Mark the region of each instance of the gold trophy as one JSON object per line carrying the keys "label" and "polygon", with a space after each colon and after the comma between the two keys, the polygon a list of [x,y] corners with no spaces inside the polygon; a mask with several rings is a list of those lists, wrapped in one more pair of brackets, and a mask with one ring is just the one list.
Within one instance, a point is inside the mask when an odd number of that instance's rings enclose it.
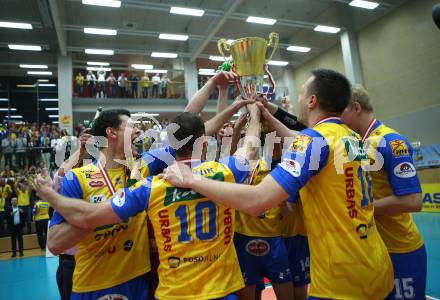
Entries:
{"label": "gold trophy", "polygon": [[[266,94],[269,92],[269,88],[264,88],[264,74],[268,75],[269,81],[272,86],[272,94],[275,89],[275,83],[267,67],[267,63],[273,56],[277,48],[279,40],[279,36],[278,33],[273,32],[269,34],[269,41],[259,37],[248,37],[237,39],[230,45],[228,45],[226,39],[220,39],[217,44],[220,54],[226,59],[224,52],[224,50],[229,52],[232,56],[232,69],[239,77],[238,87],[242,96],[247,99],[255,99],[258,94]],[[267,47],[272,47],[272,51],[269,57],[266,58]]]}

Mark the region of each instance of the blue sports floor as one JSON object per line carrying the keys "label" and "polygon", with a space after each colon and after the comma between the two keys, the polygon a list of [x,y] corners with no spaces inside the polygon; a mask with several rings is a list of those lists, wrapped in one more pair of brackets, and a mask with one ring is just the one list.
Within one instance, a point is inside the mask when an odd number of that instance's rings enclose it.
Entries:
{"label": "blue sports floor", "polygon": [[[58,258],[47,258],[42,256],[10,260],[4,261],[0,261],[0,299],[17,300],[27,299],[34,300],[52,300],[59,299],[56,283],[55,275],[58,262]],[[414,215],[415,220],[425,239],[428,255],[428,271],[427,294],[432,297],[440,299],[440,214],[428,213],[420,213]]]}

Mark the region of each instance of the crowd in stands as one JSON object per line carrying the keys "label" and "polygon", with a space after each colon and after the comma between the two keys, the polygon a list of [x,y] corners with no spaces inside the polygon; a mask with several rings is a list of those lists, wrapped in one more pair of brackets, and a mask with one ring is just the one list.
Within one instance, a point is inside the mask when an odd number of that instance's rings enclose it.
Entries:
{"label": "crowd in stands", "polygon": [[134,98],[168,98],[173,91],[169,90],[171,82],[165,73],[162,77],[158,73],[150,77],[147,72],[140,76],[135,71],[128,75],[122,72],[119,75],[112,72],[106,77],[107,72],[103,69],[98,69],[97,74],[90,70],[85,74],[80,71],[77,73],[74,81],[75,85],[76,96],[80,97],[113,98],[118,97],[125,98],[129,97]]}

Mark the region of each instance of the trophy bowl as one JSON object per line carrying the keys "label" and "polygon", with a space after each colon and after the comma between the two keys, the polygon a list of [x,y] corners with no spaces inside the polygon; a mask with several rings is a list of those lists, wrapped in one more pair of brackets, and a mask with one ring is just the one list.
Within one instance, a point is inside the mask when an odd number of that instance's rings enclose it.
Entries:
{"label": "trophy bowl", "polygon": [[[278,33],[273,32],[269,34],[269,40],[259,37],[248,37],[237,39],[229,45],[225,39],[220,39],[217,44],[220,54],[226,59],[224,51],[228,51],[232,57],[232,71],[238,75],[238,88],[242,97],[248,99],[255,99],[259,93],[267,95],[271,91],[266,87],[265,89],[264,76],[268,74],[269,82],[272,86],[272,94],[275,90],[275,84],[267,66],[267,62],[272,58],[278,46],[279,38]],[[267,59],[266,57],[268,47],[272,47],[272,51]]]}

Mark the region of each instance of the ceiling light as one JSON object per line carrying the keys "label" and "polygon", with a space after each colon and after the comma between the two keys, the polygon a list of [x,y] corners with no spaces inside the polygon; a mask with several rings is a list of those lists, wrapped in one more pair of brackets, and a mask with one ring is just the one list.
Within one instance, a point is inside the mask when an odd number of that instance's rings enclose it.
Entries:
{"label": "ceiling light", "polygon": [[289,46],[286,50],[290,51],[306,53],[312,50],[310,49],[312,48],[307,47],[297,46]]}
{"label": "ceiling light", "polygon": [[22,45],[14,44],[10,44],[8,45],[9,49],[14,50],[19,50],[36,51],[42,51],[42,50],[41,46],[31,45]]}
{"label": "ceiling light", "polygon": [[151,57],[168,58],[175,58],[179,55],[177,53],[173,53],[159,52],[152,52],[151,55]]}
{"label": "ceiling light", "polygon": [[39,83],[38,86],[41,87],[55,87],[56,85],[57,84],[49,83]]}
{"label": "ceiling light", "polygon": [[246,22],[262,24],[268,25],[272,25],[276,23],[277,21],[278,20],[267,18],[263,18],[259,17],[249,16],[246,20]]}
{"label": "ceiling light", "polygon": [[43,99],[39,99],[39,101],[46,102],[57,102],[60,100],[57,98],[41,98]]}
{"label": "ceiling light", "polygon": [[52,72],[50,71],[27,71],[27,74],[30,75],[52,75]]}
{"label": "ceiling light", "polygon": [[59,118],[59,115],[49,115],[49,118]]}
{"label": "ceiling light", "polygon": [[111,35],[113,36],[117,35],[117,30],[111,29],[93,28],[84,28],[84,33],[89,34],[107,35]]}
{"label": "ceiling light", "polygon": [[5,116],[5,118],[8,118],[19,119],[24,117],[21,115],[12,115],[8,116]]}
{"label": "ceiling light", "polygon": [[140,113],[134,113],[130,115],[133,117],[155,117],[161,115],[158,113],[146,113],[138,112]]}
{"label": "ceiling light", "polygon": [[280,66],[284,66],[288,65],[288,62],[286,61],[278,61],[272,60],[267,63],[270,65]]}
{"label": "ceiling light", "polygon": [[104,6],[109,7],[115,7],[117,8],[121,7],[121,1],[115,0],[82,0],[82,3],[88,5]]}
{"label": "ceiling light", "polygon": [[188,40],[188,35],[172,34],[161,33],[160,35],[159,33],[159,39],[173,40],[184,41]]}
{"label": "ceiling light", "polygon": [[50,123],[55,124],[59,124],[59,121],[53,121]]}
{"label": "ceiling light", "polygon": [[104,71],[109,72],[113,69],[110,68],[104,67],[87,67],[86,70],[91,71]]}
{"label": "ceiling light", "polygon": [[156,70],[152,69],[154,70],[145,70],[146,73],[154,73],[165,74],[169,71],[165,70]]}
{"label": "ceiling light", "polygon": [[216,75],[216,72],[199,72],[198,75],[207,76],[212,76]]}
{"label": "ceiling light", "polygon": [[7,28],[24,29],[32,29],[32,24],[28,23],[9,22],[2,21],[0,21],[0,27]]}
{"label": "ceiling light", "polygon": [[16,85],[16,87],[21,88],[31,88],[35,87],[35,85],[25,84],[20,84]]}
{"label": "ceiling light", "polygon": [[38,82],[49,82],[49,80],[47,79],[38,79]]}
{"label": "ceiling light", "polygon": [[350,2],[349,5],[352,6],[368,9],[372,9],[370,10],[377,8],[379,5],[379,3],[375,2],[360,0],[354,0]]}
{"label": "ceiling light", "polygon": [[8,108],[10,109],[6,108],[0,108],[0,111],[15,111],[18,109],[14,108]]}
{"label": "ceiling light", "polygon": [[225,61],[225,58],[222,56],[209,56],[209,59],[213,61]]}
{"label": "ceiling light", "polygon": [[108,66],[111,65],[107,62],[87,62],[87,65],[98,66]]}
{"label": "ceiling light", "polygon": [[113,50],[99,49],[85,49],[85,53],[88,54],[106,55],[114,55],[114,51]]}
{"label": "ceiling light", "polygon": [[317,31],[329,33],[338,33],[340,30],[340,28],[336,27],[327,26],[321,25],[319,25],[314,28],[314,31]]}
{"label": "ceiling light", "polygon": [[7,102],[8,100],[8,98],[0,98],[0,102]]}
{"label": "ceiling light", "polygon": [[175,14],[187,15],[194,16],[203,16],[205,11],[204,10],[187,8],[181,7],[171,7],[170,12],[170,13]]}
{"label": "ceiling light", "polygon": [[153,65],[145,64],[132,64],[131,67],[135,69],[149,70],[153,69]]}
{"label": "ceiling light", "polygon": [[211,69],[201,68],[200,67],[199,72],[215,72],[215,69]]}
{"label": "ceiling light", "polygon": [[20,65],[20,68],[25,69],[46,69],[49,68],[45,65]]}
{"label": "ceiling light", "polygon": [[57,111],[60,109],[58,108],[45,108],[46,111]]}

